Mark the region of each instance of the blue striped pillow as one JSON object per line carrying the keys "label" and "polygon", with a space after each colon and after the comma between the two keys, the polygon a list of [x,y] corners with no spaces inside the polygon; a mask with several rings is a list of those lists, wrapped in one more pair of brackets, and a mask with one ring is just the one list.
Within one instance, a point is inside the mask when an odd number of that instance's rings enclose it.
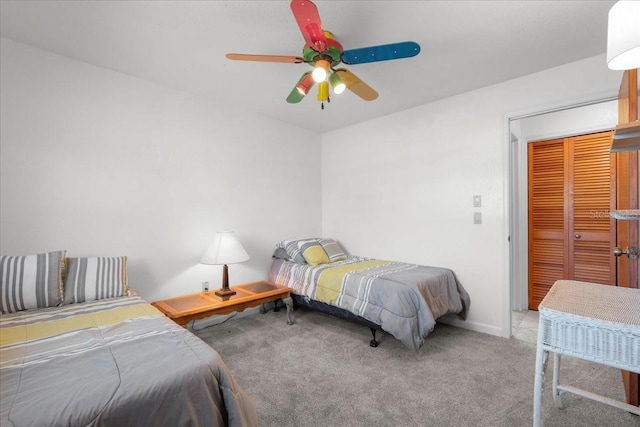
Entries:
{"label": "blue striped pillow", "polygon": [[122,296],[126,294],[127,288],[126,256],[120,257],[101,257],[67,258],[67,273],[64,284],[64,304],[78,303]]}
{"label": "blue striped pillow", "polygon": [[65,251],[56,251],[37,255],[17,256],[0,256],[0,311],[4,314],[30,309],[59,306],[62,301],[62,274]]}

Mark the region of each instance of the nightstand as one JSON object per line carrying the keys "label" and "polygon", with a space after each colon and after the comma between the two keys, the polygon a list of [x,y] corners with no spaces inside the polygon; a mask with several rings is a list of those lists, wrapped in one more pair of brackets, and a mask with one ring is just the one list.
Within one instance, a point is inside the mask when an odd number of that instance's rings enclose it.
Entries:
{"label": "nightstand", "polygon": [[214,315],[222,315],[234,312],[240,312],[246,309],[282,299],[287,309],[287,324],[293,324],[290,313],[293,305],[290,294],[291,288],[279,286],[273,283],[265,281],[260,281],[230,287],[237,293],[228,297],[222,297],[215,295],[215,291],[201,292],[153,302],[152,305],[181,326],[186,328],[190,320],[202,319]]}

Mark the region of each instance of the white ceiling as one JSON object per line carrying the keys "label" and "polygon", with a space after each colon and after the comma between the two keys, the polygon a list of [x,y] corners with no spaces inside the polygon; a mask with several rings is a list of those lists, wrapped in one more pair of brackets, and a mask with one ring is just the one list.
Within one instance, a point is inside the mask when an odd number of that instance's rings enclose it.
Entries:
{"label": "white ceiling", "polygon": [[349,92],[334,97],[322,112],[313,92],[299,104],[287,104],[285,99],[303,72],[309,69],[308,65],[233,61],[224,58],[226,52],[289,55],[300,55],[304,42],[287,1],[2,1],[0,5],[0,30],[3,37],[171,87],[214,99],[227,105],[236,105],[315,132],[321,132],[374,118],[496,83],[606,52],[607,13],[616,0],[598,1],[316,1],[324,29],[332,31],[345,50],[402,41],[415,41],[421,45],[421,53],[414,58],[348,66],[350,70],[378,91],[380,95],[376,101],[366,102]]}

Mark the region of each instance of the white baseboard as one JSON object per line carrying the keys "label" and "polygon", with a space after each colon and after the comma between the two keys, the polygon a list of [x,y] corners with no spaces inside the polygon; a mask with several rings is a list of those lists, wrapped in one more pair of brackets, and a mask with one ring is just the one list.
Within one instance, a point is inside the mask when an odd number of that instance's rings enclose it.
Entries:
{"label": "white baseboard", "polygon": [[438,319],[438,321],[449,325],[458,327],[474,331],[488,334],[501,337],[508,338],[511,336],[511,331],[509,331],[505,334],[502,328],[477,322],[466,320],[466,321],[454,316],[447,315],[442,317]]}

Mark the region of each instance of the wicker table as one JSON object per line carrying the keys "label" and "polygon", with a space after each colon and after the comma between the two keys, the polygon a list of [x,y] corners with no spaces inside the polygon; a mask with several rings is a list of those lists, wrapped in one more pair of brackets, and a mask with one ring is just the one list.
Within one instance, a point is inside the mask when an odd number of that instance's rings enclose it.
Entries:
{"label": "wicker table", "polygon": [[553,383],[553,399],[557,407],[562,408],[561,394],[568,392],[611,405],[635,414],[640,415],[640,408],[626,403],[571,386],[559,384],[560,355],[565,355],[595,362],[633,372],[640,373],[640,290],[566,280],[559,280],[552,287],[539,306],[539,325],[535,372],[534,403],[533,426],[541,426],[542,390],[548,353],[554,352]]}

